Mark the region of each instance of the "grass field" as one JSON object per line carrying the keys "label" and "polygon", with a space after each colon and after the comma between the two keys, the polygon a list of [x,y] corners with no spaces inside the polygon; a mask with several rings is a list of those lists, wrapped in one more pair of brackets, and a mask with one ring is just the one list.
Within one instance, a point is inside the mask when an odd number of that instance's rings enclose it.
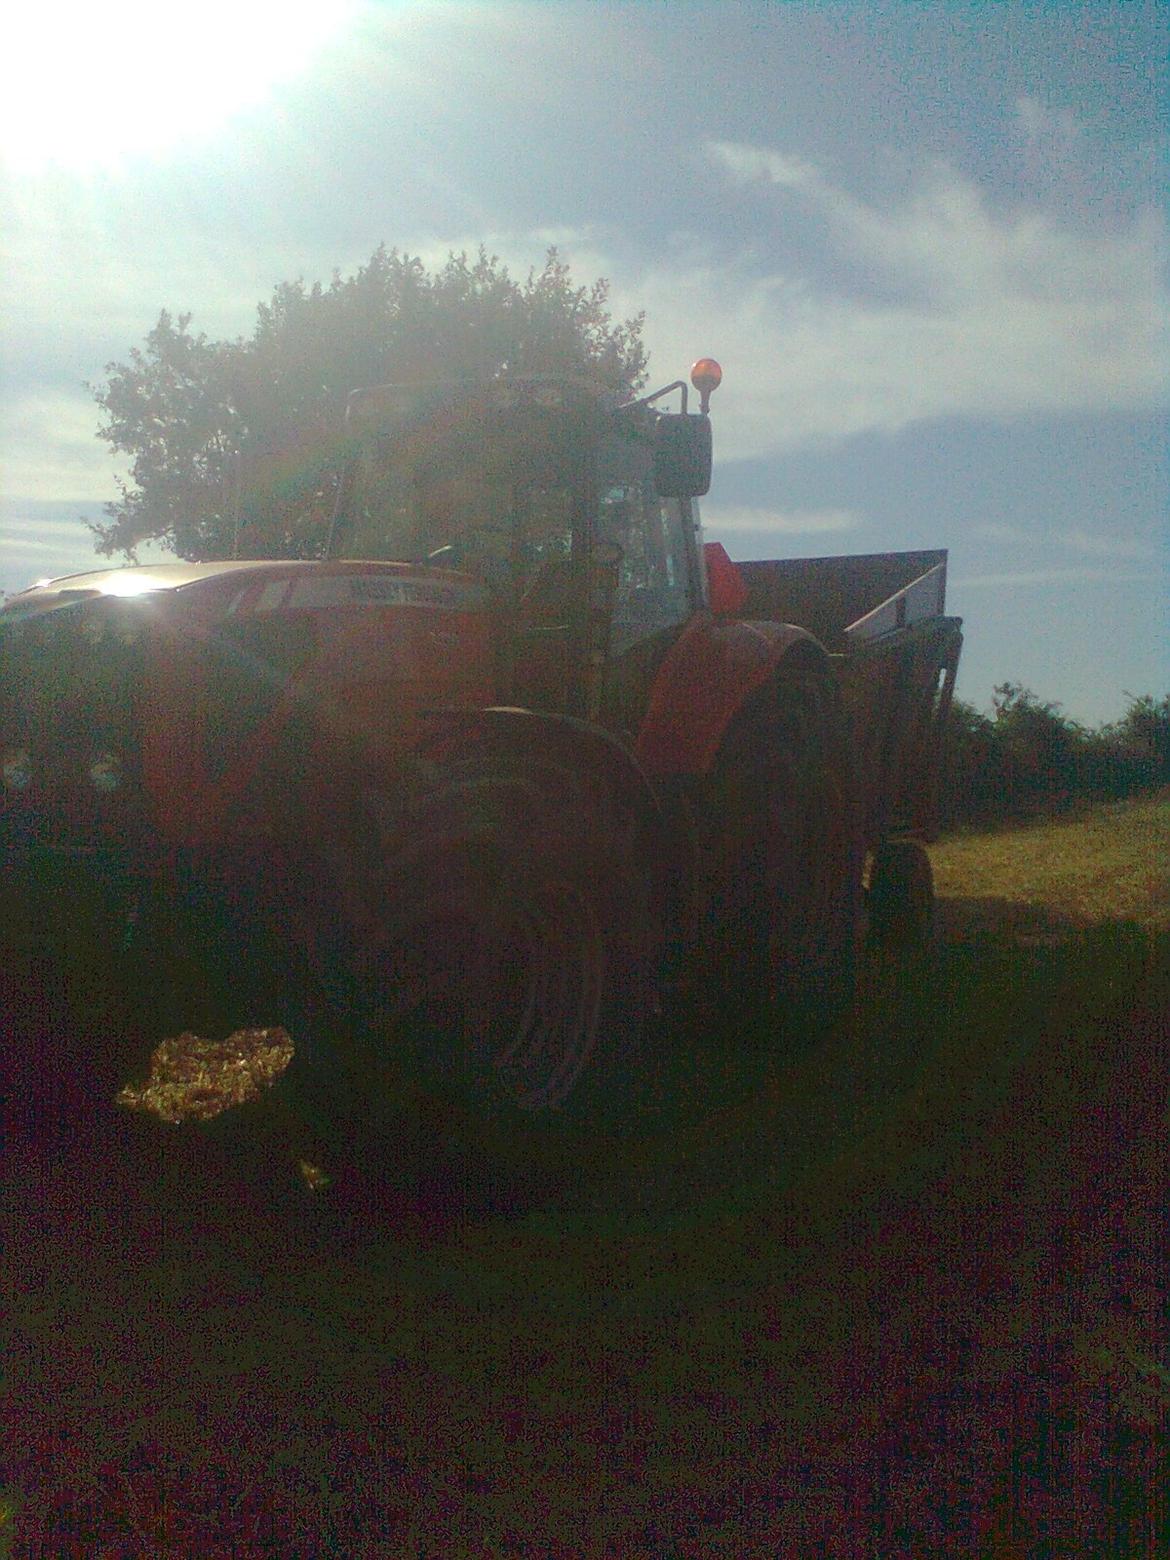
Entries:
{"label": "grass field", "polygon": [[218,1156],[195,1131],[43,1099],[38,1117],[10,1108],[2,1177],[5,1402],[0,1454],[0,1555],[741,1556],[1153,1555],[1166,1512],[1157,1459],[1169,1395],[1159,1320],[1167,1298],[1158,1256],[1164,1201],[1167,799],[941,843],[933,852],[944,940],[936,963],[908,972],[868,969],[857,1025],[784,1064],[764,1048],[724,1047],[690,1074],[696,1101],[674,1131],[574,1178],[490,1186],[449,1154],[419,1163],[386,1196],[379,1229],[339,1228],[322,1201],[282,1209],[263,1190],[266,1166]]}
{"label": "grass field", "polygon": [[996,832],[955,837],[935,847],[932,854],[938,892],[943,896],[967,903],[985,898],[1051,919],[1084,926],[1107,921],[1130,920],[1156,931],[1170,927],[1170,804],[1164,796],[1108,806],[1042,824],[1011,827]]}

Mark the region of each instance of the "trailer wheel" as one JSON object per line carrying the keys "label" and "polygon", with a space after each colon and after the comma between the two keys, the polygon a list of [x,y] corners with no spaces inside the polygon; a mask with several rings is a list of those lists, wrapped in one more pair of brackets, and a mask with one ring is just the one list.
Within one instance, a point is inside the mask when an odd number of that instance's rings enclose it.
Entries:
{"label": "trailer wheel", "polygon": [[870,868],[868,893],[869,939],[873,947],[906,960],[929,954],[937,939],[937,920],[932,868],[928,852],[916,841],[887,841],[875,852]]}
{"label": "trailer wheel", "polygon": [[533,1142],[629,1130],[644,1103],[653,1072],[647,1063],[662,939],[653,872],[637,817],[604,784],[559,766],[534,764],[506,751],[478,754],[452,764],[405,816],[394,797],[369,793],[360,802],[361,828],[349,845],[349,866],[367,911],[353,966],[363,1019],[345,1027],[342,1063],[372,1122],[410,1100],[477,1138]]}
{"label": "trailer wheel", "polygon": [[774,1014],[789,1042],[824,1031],[840,1020],[853,1002],[861,908],[861,848],[854,786],[834,688],[822,675],[792,674],[770,686],[732,730],[721,751],[713,779],[710,825],[715,851],[713,909],[712,981],[724,1005],[741,1014],[755,1009]]}

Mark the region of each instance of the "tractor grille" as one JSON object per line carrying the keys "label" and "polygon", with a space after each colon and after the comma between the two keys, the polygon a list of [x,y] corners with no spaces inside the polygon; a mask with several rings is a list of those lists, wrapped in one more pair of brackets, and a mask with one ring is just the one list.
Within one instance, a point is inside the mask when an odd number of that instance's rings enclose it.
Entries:
{"label": "tractor grille", "polygon": [[0,616],[0,819],[7,837],[82,849],[110,844],[127,845],[142,816],[142,779],[138,730],[149,623],[144,604],[102,598],[71,602],[27,614],[10,609]]}
{"label": "tractor grille", "polygon": [[220,625],[203,646],[202,676],[206,702],[202,719],[202,763],[207,780],[217,782],[239,765],[248,763],[261,727],[284,698],[291,683],[311,655],[317,642],[313,624],[307,615],[276,614],[236,620]]}

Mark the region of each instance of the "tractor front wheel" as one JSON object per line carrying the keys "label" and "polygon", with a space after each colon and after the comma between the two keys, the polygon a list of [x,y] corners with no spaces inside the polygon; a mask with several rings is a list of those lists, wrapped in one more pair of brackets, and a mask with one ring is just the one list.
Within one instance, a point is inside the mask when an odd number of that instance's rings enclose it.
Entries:
{"label": "tractor front wheel", "polygon": [[653,865],[636,811],[600,778],[502,751],[453,760],[423,798],[404,812],[393,797],[367,793],[358,809],[360,825],[351,843],[350,900],[365,907],[353,969],[362,996],[360,1021],[347,1025],[348,1074],[372,1119],[412,1098],[477,1138],[524,1144],[626,1132],[646,1103],[655,1073],[652,1045],[662,934]]}

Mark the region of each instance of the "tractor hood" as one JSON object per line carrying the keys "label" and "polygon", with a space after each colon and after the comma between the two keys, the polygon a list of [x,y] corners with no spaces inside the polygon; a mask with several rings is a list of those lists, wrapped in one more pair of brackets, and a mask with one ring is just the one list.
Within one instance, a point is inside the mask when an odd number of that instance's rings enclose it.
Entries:
{"label": "tractor hood", "polygon": [[228,614],[240,603],[261,596],[266,607],[287,606],[307,608],[346,604],[408,605],[463,611],[481,605],[482,589],[474,581],[452,571],[402,563],[341,560],[234,560],[208,563],[163,563],[89,572],[43,581],[10,598],[2,610],[4,617],[26,616],[81,602],[108,598],[131,600],[176,593],[222,603]]}
{"label": "tractor hood", "polygon": [[160,564],[67,576],[22,591],[0,611],[0,820],[30,836],[83,848],[152,837],[191,849],[264,838],[284,825],[294,796],[362,782],[360,777],[390,773],[415,743],[427,710],[492,703],[494,662],[486,588],[465,574],[412,564],[337,560]]}

